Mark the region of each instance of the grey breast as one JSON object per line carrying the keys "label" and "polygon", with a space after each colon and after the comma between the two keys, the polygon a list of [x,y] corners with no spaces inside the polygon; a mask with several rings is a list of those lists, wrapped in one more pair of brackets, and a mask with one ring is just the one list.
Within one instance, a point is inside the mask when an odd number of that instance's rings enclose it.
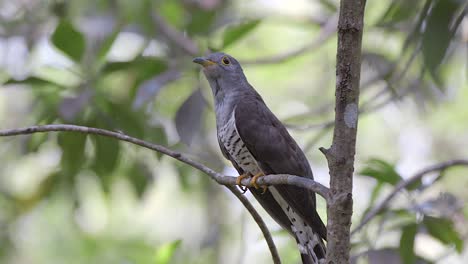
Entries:
{"label": "grey breast", "polygon": [[220,127],[219,132],[220,141],[222,142],[226,150],[236,163],[240,167],[247,173],[254,175],[261,172],[261,170],[258,165],[256,161],[247,148],[241,138],[236,128],[235,111],[232,111],[231,116],[224,126]]}

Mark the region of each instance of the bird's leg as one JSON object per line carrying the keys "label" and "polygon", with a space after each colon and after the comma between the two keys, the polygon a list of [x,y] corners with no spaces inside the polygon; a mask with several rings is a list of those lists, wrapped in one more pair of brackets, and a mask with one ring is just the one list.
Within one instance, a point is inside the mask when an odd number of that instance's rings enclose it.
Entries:
{"label": "bird's leg", "polygon": [[[250,183],[257,189],[261,188],[260,187],[257,183],[258,182],[256,182],[259,177],[265,176],[266,175],[262,172],[258,172],[260,173],[255,174],[252,179]],[[268,187],[265,185],[263,186],[262,187],[263,191],[262,193],[263,195],[266,191]]]}
{"label": "bird's leg", "polygon": [[247,191],[248,188],[243,186],[242,187],[241,181],[245,178],[249,177],[250,175],[248,173],[244,173],[244,174],[239,175],[236,180],[236,185],[238,185],[243,194]]}

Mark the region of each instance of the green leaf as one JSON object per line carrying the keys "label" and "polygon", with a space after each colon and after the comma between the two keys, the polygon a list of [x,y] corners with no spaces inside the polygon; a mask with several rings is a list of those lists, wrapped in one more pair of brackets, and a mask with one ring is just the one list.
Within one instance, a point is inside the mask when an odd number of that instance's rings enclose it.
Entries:
{"label": "green leaf", "polygon": [[425,30],[422,36],[422,52],[424,60],[424,64],[436,81],[439,79],[437,75],[437,70],[443,59],[449,46],[451,40],[453,36],[453,29],[450,29],[450,25],[459,7],[464,1],[452,0],[437,0],[434,5],[427,19]]}
{"label": "green leaf", "polygon": [[95,168],[96,172],[100,175],[110,174],[115,168],[117,164],[120,152],[120,145],[118,140],[113,139],[101,136],[92,137],[95,144],[95,158],[93,167]]}
{"label": "green leaf", "polygon": [[10,85],[18,84],[25,85],[29,85],[32,87],[37,87],[47,85],[55,85],[53,86],[57,85],[47,80],[43,79],[39,77],[31,76],[30,76],[25,79],[21,80],[9,79],[5,82],[2,84],[6,85]]}
{"label": "green leaf", "polygon": [[27,147],[29,151],[34,152],[38,151],[38,150],[42,144],[46,142],[48,139],[48,133],[34,133],[28,138],[27,143]]}
{"label": "green leaf", "polygon": [[383,26],[392,25],[412,18],[416,15],[419,10],[418,5],[418,1],[409,1],[402,0],[398,1],[393,1],[388,7],[386,11],[383,15],[379,20],[377,24],[379,26]]}
{"label": "green leaf", "polygon": [[114,129],[120,130],[127,134],[141,139],[144,135],[145,117],[143,113],[139,112],[132,111],[130,108],[131,104],[111,104],[111,108],[109,114],[112,119],[114,123]]}
{"label": "green leaf", "polygon": [[118,27],[114,32],[105,39],[102,43],[97,54],[97,58],[96,58],[99,63],[103,63],[105,61],[106,57],[112,46],[119,34],[121,30],[121,27]]}
{"label": "green leaf", "polygon": [[384,184],[381,182],[377,182],[377,183],[373,189],[371,194],[370,201],[369,200],[370,205],[372,205],[376,202],[375,201],[380,193]]}
{"label": "green leaf", "polygon": [[360,171],[360,175],[368,176],[376,179],[377,181],[392,184],[390,185],[395,185],[402,180],[401,176],[398,174],[394,168],[394,165],[391,164],[379,159],[370,159],[367,163],[367,167]]}
{"label": "green leaf", "polygon": [[415,253],[414,252],[414,245],[415,237],[417,233],[418,229],[418,225],[414,223],[410,224],[403,227],[401,236],[400,241],[400,246],[399,250],[402,261],[403,264],[410,264],[415,263],[416,257]]}
{"label": "green leaf", "polygon": [[[169,145],[168,144],[168,139],[164,127],[160,126],[155,126],[157,127],[147,127],[146,132],[145,130],[145,135],[147,135],[147,140],[153,143],[165,146]],[[155,151],[154,152],[158,159],[159,159],[164,155],[159,152]]]}
{"label": "green leaf", "polygon": [[155,264],[169,264],[176,251],[180,246],[181,244],[181,240],[177,240],[163,245],[156,251],[155,258]]}
{"label": "green leaf", "polygon": [[443,243],[449,245],[454,245],[457,251],[461,253],[463,249],[463,241],[460,236],[455,229],[451,220],[443,218],[439,218],[427,216],[425,216],[423,222],[429,234]]}
{"label": "green leaf", "polygon": [[52,35],[52,43],[60,50],[76,62],[80,61],[84,53],[86,46],[85,39],[82,33],[75,29],[73,25],[70,21],[64,19],[60,21],[53,34]]}
{"label": "green leaf", "polygon": [[58,143],[62,150],[61,167],[64,173],[68,177],[73,176],[82,168],[85,158],[84,154],[86,139],[86,134],[78,133],[67,132],[63,132],[58,135]]}
{"label": "green leaf", "polygon": [[139,29],[145,30],[143,31],[150,33],[148,30],[153,29],[153,26],[150,15],[151,13],[151,2],[158,2],[160,1],[143,0],[138,1],[118,1],[119,13],[119,17],[128,24],[137,25]]}
{"label": "green leaf", "polygon": [[129,71],[137,75],[137,79],[142,81],[150,78],[166,70],[167,70],[167,63],[163,60],[157,58],[147,57],[138,57],[132,61],[120,62],[114,62],[106,64],[103,70],[104,73],[110,73],[118,71]]}
{"label": "green leaf", "polygon": [[66,179],[66,175],[59,171],[55,171],[50,174],[40,183],[38,192],[42,198],[47,197],[49,197],[61,189],[61,187],[64,188],[60,185],[61,181],[62,180]]}
{"label": "green leaf", "polygon": [[128,179],[132,184],[138,196],[141,197],[146,189],[146,188],[152,177],[151,172],[147,165],[141,162],[137,161],[130,167],[127,173],[127,177]]}
{"label": "green leaf", "polygon": [[191,18],[186,25],[186,29],[190,36],[191,35],[200,35],[209,33],[211,27],[214,23],[216,15],[216,11],[214,10],[203,10],[199,9],[197,10],[193,10],[189,13]]}
{"label": "green leaf", "polygon": [[[174,164],[177,171],[177,177],[182,191],[189,193],[190,192],[198,189],[199,184],[205,184],[203,181],[204,180],[208,178],[202,177],[198,177],[200,173],[198,170],[194,170],[193,167],[190,166],[184,163],[179,162],[175,162]],[[174,148],[178,148],[173,146],[172,146]],[[208,181],[206,184],[209,184]],[[179,147],[181,144],[180,142]]]}
{"label": "green leaf", "polygon": [[182,3],[178,1],[167,0],[163,1],[159,1],[158,5],[158,9],[161,16],[170,24],[180,29],[183,27],[183,23],[185,19],[184,10],[181,4]]}
{"label": "green leaf", "polygon": [[225,48],[234,43],[246,35],[259,25],[260,21],[261,20],[255,19],[257,20],[253,20],[236,25],[232,26],[229,26],[225,31],[223,35],[223,48]]}

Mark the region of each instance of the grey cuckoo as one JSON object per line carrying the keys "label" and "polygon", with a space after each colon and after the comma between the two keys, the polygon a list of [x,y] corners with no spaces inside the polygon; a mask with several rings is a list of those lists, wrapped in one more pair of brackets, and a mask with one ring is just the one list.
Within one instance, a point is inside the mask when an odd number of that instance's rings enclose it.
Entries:
{"label": "grey cuckoo", "polygon": [[203,66],[203,71],[211,87],[214,99],[218,141],[223,155],[230,161],[240,174],[237,183],[244,177],[252,177],[252,183],[256,188],[249,188],[253,195],[272,217],[295,238],[304,264],[319,263],[323,261],[325,253],[326,228],[316,210],[316,200],[315,193],[309,190],[298,187],[286,185],[269,186],[260,191],[256,182],[257,178],[269,174],[288,174],[301,176],[313,179],[313,175],[309,164],[303,152],[282,124],[266,105],[262,98],[248,82],[238,61],[229,55],[222,53],[213,53],[207,56],[195,58],[193,61]]}

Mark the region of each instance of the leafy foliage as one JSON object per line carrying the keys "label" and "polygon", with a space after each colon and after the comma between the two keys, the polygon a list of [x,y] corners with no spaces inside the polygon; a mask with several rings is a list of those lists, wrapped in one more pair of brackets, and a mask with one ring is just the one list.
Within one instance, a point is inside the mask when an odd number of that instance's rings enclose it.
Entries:
{"label": "leafy foliage", "polygon": [[424,219],[424,224],[427,229],[429,234],[440,241],[445,244],[454,245],[457,251],[461,252],[463,248],[463,241],[458,233],[454,228],[452,221],[448,219],[438,218],[427,216]]}
{"label": "leafy foliage", "polygon": [[362,170],[360,172],[361,175],[368,176],[374,178],[378,181],[383,183],[387,183],[393,185],[395,185],[402,180],[401,176],[395,171],[394,166],[390,164],[385,161],[378,159],[372,159],[368,161],[368,162],[366,167]]}
{"label": "leafy foliage", "polygon": [[176,251],[179,247],[181,243],[181,240],[177,240],[172,242],[171,242],[161,246],[157,251],[155,257],[155,264],[167,264],[171,263],[171,260]]}
{"label": "leafy foliage", "polygon": [[86,46],[85,37],[77,30],[75,28],[71,22],[67,20],[61,20],[54,32],[52,36],[52,41],[55,46],[73,60],[79,62],[83,56]]}
{"label": "leafy foliage", "polygon": [[58,137],[58,143],[61,148],[62,152],[61,163],[61,167],[65,175],[71,177],[77,173],[82,167],[85,159],[85,145],[87,136],[83,134],[60,133]]}
{"label": "leafy foliage", "polygon": [[418,229],[418,225],[414,224],[410,224],[405,226],[402,228],[402,234],[400,240],[400,254],[402,259],[402,263],[405,264],[415,263],[416,257],[414,251],[415,236],[416,236]]}
{"label": "leafy foliage", "polygon": [[422,52],[426,66],[431,74],[435,75],[438,68],[444,58],[457,25],[452,29],[450,26],[453,22],[457,12],[462,5],[462,1],[454,0],[448,0],[446,1],[436,0],[427,19],[427,24],[422,36]]}
{"label": "leafy foliage", "polygon": [[261,20],[257,19],[255,20],[248,21],[234,26],[229,26],[225,31],[223,37],[223,42],[222,49],[226,48],[240,39],[249,33],[258,26]]}

